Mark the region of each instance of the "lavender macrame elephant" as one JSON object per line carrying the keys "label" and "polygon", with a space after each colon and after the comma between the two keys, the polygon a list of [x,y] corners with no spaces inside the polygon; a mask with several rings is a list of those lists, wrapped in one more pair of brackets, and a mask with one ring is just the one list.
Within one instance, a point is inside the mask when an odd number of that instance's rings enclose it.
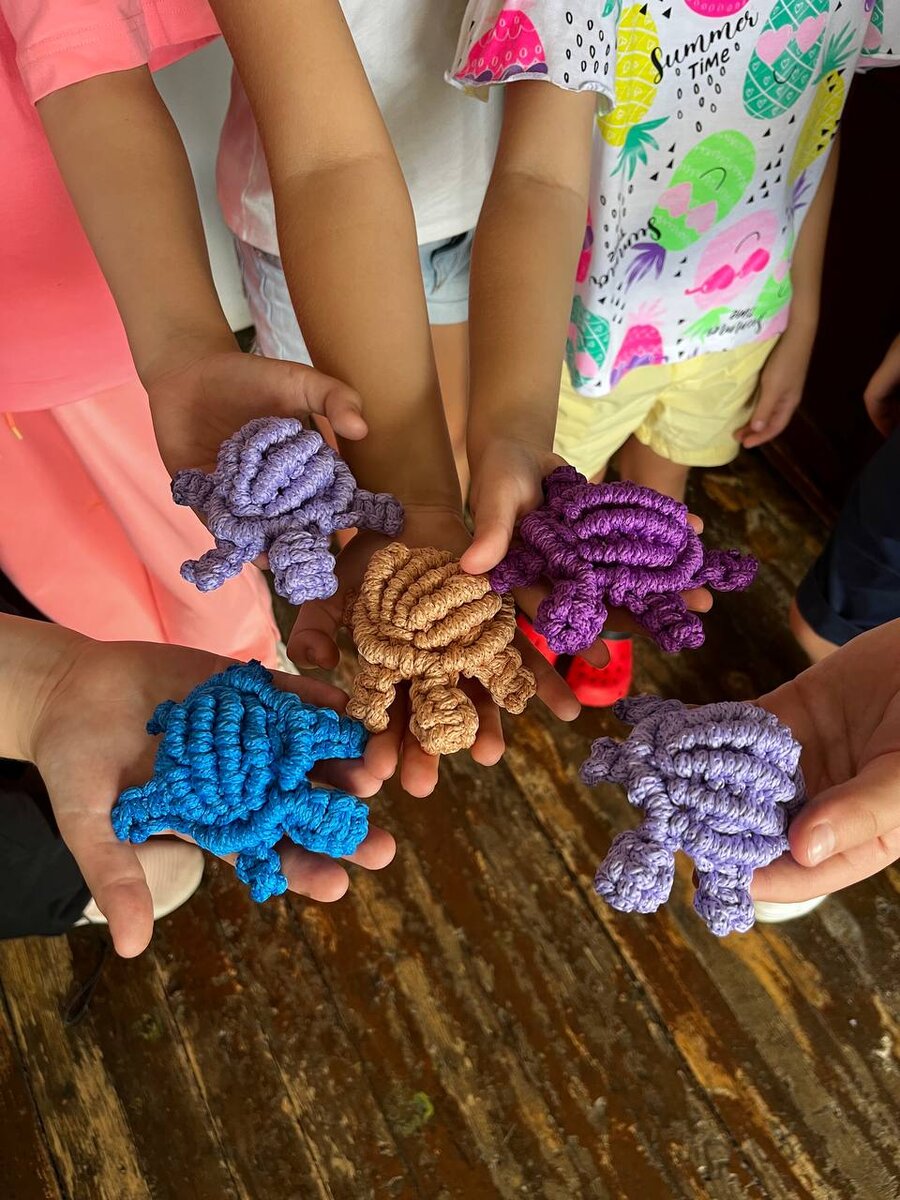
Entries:
{"label": "lavender macrame elephant", "polygon": [[244,564],[265,553],[274,578],[275,590],[293,604],[333,595],[337,587],[329,541],[335,531],[352,528],[367,529],[394,536],[403,528],[404,516],[400,501],[387,493],[373,493],[359,488],[348,466],[318,433],[307,429],[297,419],[272,417],[253,420],[221,445],[214,473],[194,469],[177,472],[171,489],[176,504],[189,506],[204,514],[217,546],[198,559],[183,563],[180,574],[203,592],[214,590],[239,573]]}
{"label": "lavender macrame elephant", "polygon": [[645,813],[639,828],[618,834],[595,877],[595,890],[619,911],[652,913],[668,900],[674,879],[675,851],[682,850],[694,861],[698,882],[693,906],[713,933],[719,936],[750,929],[755,919],[749,889],[753,873],[788,851],[787,825],[806,797],[799,765],[801,747],[774,715],[750,703],[728,701],[689,709],[679,702],[646,695],[617,703],[615,714],[635,726],[625,742],[598,738],[579,774],[589,786],[605,781],[622,784],[630,802]]}
{"label": "lavender macrame elephant", "polygon": [[724,591],[743,590],[754,580],[757,562],[734,551],[707,550],[688,522],[686,505],[630,482],[591,484],[572,467],[559,467],[544,480],[545,503],[521,519],[518,541],[491,574],[492,587],[501,594],[545,580],[552,588],[538,609],[533,626],[557,653],[576,654],[591,645],[602,631],[611,606],[630,612],[664,651],[672,652],[701,645],[705,636],[700,616],[688,611],[681,592],[705,586]]}

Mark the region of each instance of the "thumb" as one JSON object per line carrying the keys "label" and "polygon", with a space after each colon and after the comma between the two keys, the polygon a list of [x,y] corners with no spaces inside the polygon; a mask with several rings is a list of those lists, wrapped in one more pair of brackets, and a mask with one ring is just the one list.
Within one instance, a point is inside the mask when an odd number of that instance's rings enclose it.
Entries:
{"label": "thumb", "polygon": [[792,823],[789,833],[792,856],[803,866],[813,867],[838,854],[851,850],[900,829],[900,750],[882,755],[870,762],[854,778],[828,789],[802,808]]}
{"label": "thumb", "polygon": [[463,571],[472,574],[486,573],[496,567],[507,553],[519,514],[519,507],[513,498],[511,489],[504,489],[499,483],[473,511],[474,527],[472,542],[461,557],[460,564]]}
{"label": "thumb", "polygon": [[113,831],[110,815],[115,788],[109,788],[110,802],[105,805],[96,799],[107,791],[94,780],[88,785],[73,782],[55,790],[53,808],[60,834],[74,857],[94,900],[107,919],[111,937],[117,953],[126,959],[140,954],[149,944],[153,928],[153,902],[140,862],[133,846],[118,840]]}
{"label": "thumb", "polygon": [[257,365],[256,372],[254,405],[258,410],[263,396],[271,412],[280,415],[316,415],[327,419],[337,435],[350,440],[359,440],[366,435],[368,428],[362,413],[362,402],[358,393],[346,384],[303,364],[253,356]]}

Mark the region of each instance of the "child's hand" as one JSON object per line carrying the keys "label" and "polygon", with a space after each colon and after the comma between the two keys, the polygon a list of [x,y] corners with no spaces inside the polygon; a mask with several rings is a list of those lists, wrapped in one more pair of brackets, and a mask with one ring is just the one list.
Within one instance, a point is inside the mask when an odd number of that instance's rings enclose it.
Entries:
{"label": "child's hand", "polygon": [[[461,558],[461,567],[469,573],[489,572],[504,558],[512,541],[515,525],[521,517],[541,504],[543,500],[542,480],[555,468],[569,464],[553,453],[513,438],[493,438],[486,446],[473,465],[470,499],[474,528],[471,544]],[[517,590],[514,595],[517,606],[532,620],[535,616],[539,605],[550,590],[546,585]],[[642,634],[644,630],[626,613],[612,609],[605,626],[612,631]],[[711,594],[705,587],[685,593],[684,598],[690,610],[702,613],[709,611],[713,603]],[[608,664],[609,654],[602,640],[598,640],[580,656],[597,668]],[[703,522],[691,513],[688,519],[697,533],[702,533]],[[528,665],[534,669],[529,656]]]}
{"label": "child's hand", "polygon": [[474,523],[473,539],[460,560],[463,570],[471,574],[487,573],[499,564],[507,553],[518,520],[541,504],[543,499],[542,480],[558,467],[567,465],[562,458],[549,451],[511,437],[491,438],[471,466],[472,476],[469,503]]}
{"label": "child's hand", "polygon": [[[340,659],[336,639],[343,617],[347,594],[360,586],[372,554],[391,540],[377,534],[365,532],[356,535],[338,556],[336,570],[339,581],[338,593],[326,600],[306,602],[300,610],[288,644],[288,655],[299,665],[333,669]],[[388,731],[371,737],[366,753],[366,766],[381,780],[391,777],[400,762],[400,780],[406,792],[422,798],[432,792],[437,782],[440,758],[425,752],[409,731],[404,687],[400,689],[391,713]],[[458,511],[440,508],[418,508],[407,504],[405,528],[399,539],[412,548],[432,546],[463,555],[471,540]],[[515,644],[526,666],[535,674],[540,699],[562,720],[573,720],[581,709],[565,682],[519,633]],[[461,684],[473,700],[479,715],[479,731],[470,753],[480,765],[492,766],[501,758],[505,747],[499,711],[481,685],[466,681]]]}
{"label": "child's hand", "polygon": [[792,902],[830,893],[869,877],[900,858],[900,619],[858,637],[759,702],[789,725],[803,748],[801,762],[810,799],[794,820],[789,831],[791,853],[754,875],[752,893],[759,900]]}
{"label": "child's hand", "polygon": [[752,449],[772,440],[786,429],[801,401],[815,338],[815,326],[799,319],[790,324],[769,356],[761,373],[751,420],[733,435],[746,449]]}
{"label": "child's hand", "polygon": [[[153,926],[152,901],[134,847],[115,838],[110,817],[111,808],[123,788],[145,782],[152,772],[156,743],[145,732],[146,722],[160,701],[183,698],[197,683],[228,666],[229,660],[186,648],[138,643],[99,643],[80,639],[35,720],[27,753],[38,768],[47,787],[60,833],[76,860],[95,901],[106,916],[117,953],[129,958],[142,952],[149,942]],[[321,902],[341,898],[348,886],[347,871],[337,862],[288,843],[279,849],[290,889]],[[361,762],[342,761],[323,765],[317,778],[361,797],[372,796],[381,783]],[[276,673],[277,685],[317,704],[342,709],[347,697],[335,687],[312,679]],[[374,827],[350,861],[369,869],[380,869],[390,862],[396,849],[391,835]]]}
{"label": "child's hand", "polygon": [[872,377],[864,395],[864,401],[870,418],[877,429],[884,437],[888,437],[900,422],[900,334],[889,348],[881,364]]}
{"label": "child's hand", "polygon": [[251,419],[266,416],[291,416],[301,419],[313,414],[326,417],[338,435],[350,440],[360,440],[367,432],[360,399],[355,390],[308,366],[242,353],[232,340],[219,346],[188,344],[170,353],[160,367],[143,371],[160,454],[170,474],[191,467],[213,471],[220,445]]}

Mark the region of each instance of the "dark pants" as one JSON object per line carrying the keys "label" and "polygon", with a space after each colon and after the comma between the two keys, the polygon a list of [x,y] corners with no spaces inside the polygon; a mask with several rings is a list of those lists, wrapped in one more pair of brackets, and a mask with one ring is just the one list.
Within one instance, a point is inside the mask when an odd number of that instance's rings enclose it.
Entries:
{"label": "dark pants", "polygon": [[854,485],[823,552],[813,565],[797,591],[797,605],[806,622],[824,639],[841,646],[861,633],[900,617],[900,428],[897,428],[864,469]]}
{"label": "dark pants", "polygon": [[[47,793],[38,771],[32,765],[0,759],[0,939],[37,935],[56,935],[70,928],[82,913],[89,899],[89,893],[75,861],[59,835]],[[0,612],[35,619],[45,619],[12,585],[0,572]]]}

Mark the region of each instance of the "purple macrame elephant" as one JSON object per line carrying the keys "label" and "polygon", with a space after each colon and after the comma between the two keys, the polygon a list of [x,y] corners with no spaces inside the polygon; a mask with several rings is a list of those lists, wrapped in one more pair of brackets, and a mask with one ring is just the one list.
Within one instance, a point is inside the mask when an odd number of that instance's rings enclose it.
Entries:
{"label": "purple macrame elephant", "polygon": [[639,828],[618,834],[595,877],[595,890],[614,908],[626,912],[654,913],[669,897],[674,878],[675,852],[682,849],[694,862],[698,883],[693,906],[713,933],[719,936],[750,929],[755,919],[749,889],[753,873],[788,851],[787,825],[806,798],[799,764],[801,747],[774,715],[751,703],[729,701],[688,709],[680,701],[644,696],[618,702],[615,715],[635,726],[625,742],[598,738],[579,774],[589,786],[605,781],[622,784],[630,802],[645,813]]}
{"label": "purple macrame elephant", "polygon": [[544,480],[545,503],[521,519],[518,542],[491,574],[492,587],[501,594],[545,580],[553,588],[537,609],[534,627],[557,653],[576,654],[591,645],[602,632],[610,607],[624,608],[632,614],[664,651],[672,652],[701,645],[705,637],[700,617],[688,611],[680,593],[703,585],[724,591],[745,589],[754,580],[757,562],[734,551],[707,550],[688,522],[686,506],[651,489],[628,482],[591,484],[572,467],[559,467]]}
{"label": "purple macrame elephant", "polygon": [[400,501],[386,493],[375,494],[359,488],[348,466],[317,432],[305,429],[297,419],[272,417],[253,420],[221,445],[214,473],[193,469],[177,472],[171,489],[176,503],[194,508],[204,514],[217,545],[198,560],[189,560],[181,566],[181,576],[204,592],[213,590],[241,572],[243,565],[266,553],[277,592],[293,604],[333,595],[337,587],[329,539],[337,529],[364,528],[393,536],[402,531],[404,516]]}

